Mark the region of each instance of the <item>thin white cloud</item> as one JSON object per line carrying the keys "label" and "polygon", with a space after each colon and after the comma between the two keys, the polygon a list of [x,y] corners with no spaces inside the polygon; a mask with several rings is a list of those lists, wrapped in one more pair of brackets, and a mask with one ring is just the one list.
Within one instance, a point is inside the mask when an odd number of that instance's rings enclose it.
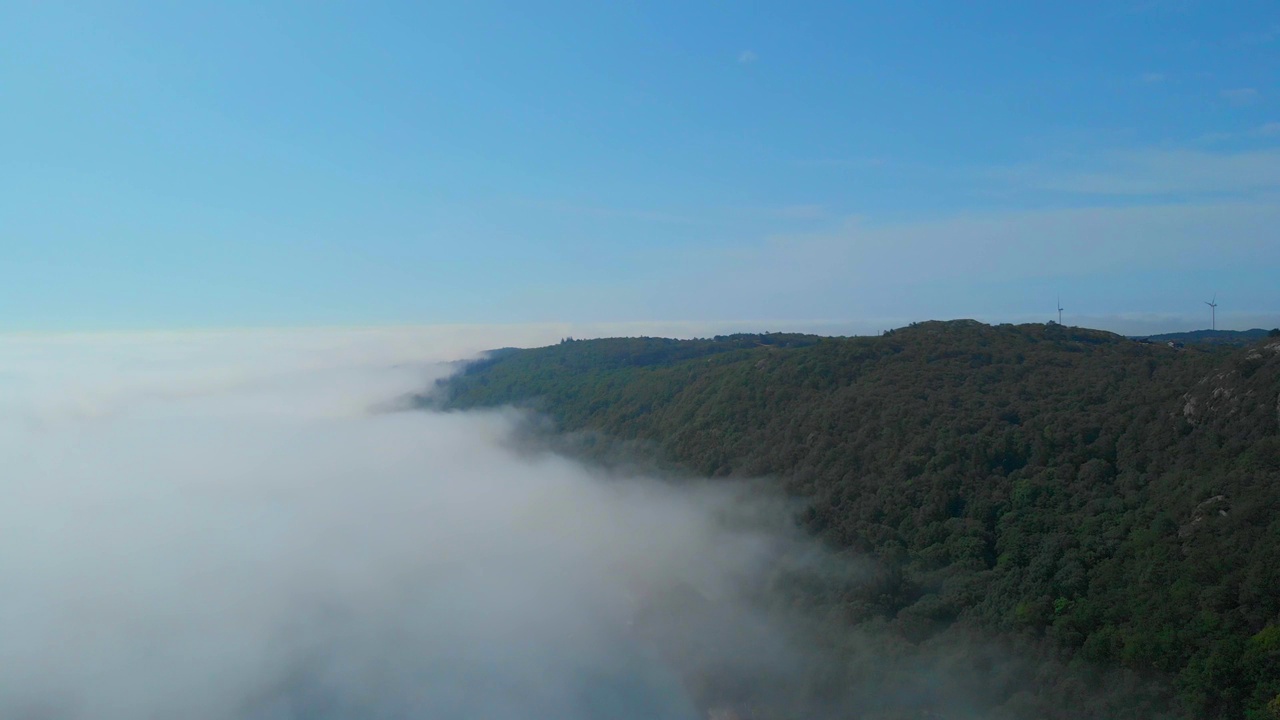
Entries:
{"label": "thin white cloud", "polygon": [[1244,105],[1252,103],[1258,99],[1259,93],[1257,89],[1248,87],[1225,89],[1220,92],[1220,96],[1225,100],[1236,105]]}
{"label": "thin white cloud", "polygon": [[889,160],[879,157],[846,158],[842,157],[818,157],[820,158],[803,159],[796,161],[799,166],[806,167],[866,168],[880,168],[889,164]]}
{"label": "thin white cloud", "polygon": [[818,219],[828,216],[828,211],[824,206],[819,204],[796,204],[779,207],[771,211],[772,215],[780,219],[799,220],[809,220]]}
{"label": "thin white cloud", "polygon": [[1275,24],[1267,28],[1262,30],[1246,33],[1239,37],[1241,44],[1250,45],[1267,44],[1280,39],[1280,24]]}
{"label": "thin white cloud", "polygon": [[741,64],[750,64],[755,62],[758,58],[757,54],[750,50],[742,50],[737,57],[737,61]]}
{"label": "thin white cloud", "polygon": [[824,265],[870,280],[888,268],[909,268],[914,278],[968,276],[1019,277],[1053,268],[1057,271],[1092,271],[1144,264],[1158,266],[1214,252],[1254,260],[1280,252],[1271,246],[1268,228],[1280,225],[1280,204],[1274,202],[1185,205],[1174,204],[972,213],[932,221],[871,225],[858,222],[836,235],[778,237],[769,244],[776,257],[810,258],[816,267]]}
{"label": "thin white cloud", "polygon": [[1254,134],[1265,137],[1280,136],[1280,122],[1268,122],[1254,129]]}
{"label": "thin white cloud", "polygon": [[[1051,298],[1060,277],[1092,286],[1087,306],[1077,301],[1072,312],[1097,314],[1177,307],[1179,290],[1152,284],[1151,278],[1209,274],[1235,276],[1251,269],[1280,266],[1280,245],[1274,242],[1274,227],[1280,227],[1280,195],[1251,200],[1191,204],[1171,203],[964,213],[933,220],[887,223],[852,222],[827,232],[775,236],[698,259],[702,267],[717,267],[716,273],[698,273],[696,290],[691,279],[674,279],[653,302],[668,302],[674,307],[731,307],[759,316],[795,317],[809,307],[841,308],[847,317],[910,320],[944,317],[977,317],[1000,321],[1034,306],[1040,294]],[[1259,312],[1280,308],[1280,295],[1254,285],[1248,307]],[[1165,294],[1154,298],[1150,291],[1158,287]]]}
{"label": "thin white cloud", "polygon": [[1195,194],[1237,194],[1280,189],[1280,150],[1264,149],[1233,153],[1224,153],[1185,149],[1151,149],[1115,154],[1091,161],[1086,169],[1078,170],[1036,166],[1025,166],[1000,170],[993,174],[1005,182],[1023,187],[1088,195],[1129,196]]}
{"label": "thin white cloud", "polygon": [[1192,0],[1142,0],[1127,7],[1129,12],[1142,14],[1149,13],[1161,14],[1172,13],[1183,13],[1190,9],[1193,4]]}
{"label": "thin white cloud", "polygon": [[1139,75],[1139,81],[1150,84],[1156,84],[1164,82],[1167,78],[1164,73],[1156,72],[1147,72]]}
{"label": "thin white cloud", "polygon": [[699,224],[703,219],[685,214],[651,209],[606,206],[582,202],[541,199],[527,199],[518,202],[521,206],[554,213],[560,215],[609,220],[615,219],[670,224]]}
{"label": "thin white cloud", "polygon": [[1237,133],[1227,132],[1209,132],[1201,135],[1196,139],[1196,143],[1207,144],[1214,144],[1223,142],[1237,137]]}

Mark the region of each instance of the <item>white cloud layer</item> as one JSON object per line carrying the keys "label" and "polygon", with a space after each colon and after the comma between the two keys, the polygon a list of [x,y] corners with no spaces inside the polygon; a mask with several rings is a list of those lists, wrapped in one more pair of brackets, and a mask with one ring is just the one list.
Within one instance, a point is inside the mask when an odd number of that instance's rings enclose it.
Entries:
{"label": "white cloud layer", "polygon": [[[462,718],[689,717],[694,708],[680,684],[680,669],[661,654],[662,625],[635,629],[636,613],[672,588],[689,587],[718,608],[734,607],[734,589],[774,546],[765,536],[727,528],[713,517],[727,507],[724,498],[704,489],[612,478],[560,456],[515,449],[518,420],[508,413],[369,412],[381,403],[420,388],[445,371],[437,361],[557,330],[547,327],[495,334],[474,329],[321,331],[0,338],[0,457],[3,461],[0,560],[0,718],[81,720],[192,719]],[[703,649],[737,659],[751,654],[716,637]]]}

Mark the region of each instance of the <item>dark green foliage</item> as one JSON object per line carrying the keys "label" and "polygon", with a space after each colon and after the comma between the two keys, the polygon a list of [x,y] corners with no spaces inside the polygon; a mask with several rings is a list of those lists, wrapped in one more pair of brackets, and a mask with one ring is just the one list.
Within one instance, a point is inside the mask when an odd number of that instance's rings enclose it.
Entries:
{"label": "dark green foliage", "polygon": [[[661,454],[702,475],[731,477],[772,476],[809,502],[799,521],[834,548],[882,559],[875,576],[843,588],[799,589],[796,601],[822,609],[861,637],[871,634],[891,657],[898,647],[944,647],[973,632],[1036,657],[1040,669],[981,672],[983,701],[1015,716],[1266,718],[1280,703],[1280,345],[1268,339],[1244,350],[1201,346],[1178,350],[1097,331],[1055,325],[989,326],[963,321],[921,323],[874,338],[821,338],[793,335],[734,336],[709,340],[622,339],[566,342],[549,348],[506,352],[472,367],[449,383],[448,407],[526,404],[547,414],[564,429],[650,443]],[[814,687],[869,677],[893,685],[893,673],[866,656],[849,653]],[[1112,689],[1087,699],[1083,687]]]}

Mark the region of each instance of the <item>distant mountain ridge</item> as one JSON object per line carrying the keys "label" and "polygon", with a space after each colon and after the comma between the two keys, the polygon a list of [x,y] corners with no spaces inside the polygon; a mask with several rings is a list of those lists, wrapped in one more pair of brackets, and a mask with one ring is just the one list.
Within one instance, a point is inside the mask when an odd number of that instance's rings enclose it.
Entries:
{"label": "distant mountain ridge", "polygon": [[[959,321],[919,323],[875,337],[831,338],[797,335],[739,335],[683,341],[641,337],[566,342],[545,348],[509,351],[472,366],[443,385],[445,407],[526,406],[547,415],[564,431],[638,443],[702,476],[775,478],[808,504],[798,521],[835,550],[878,560],[873,575],[847,587],[792,587],[793,600],[831,618],[823,643],[861,638],[797,691],[812,703],[844,693],[915,698],[896,710],[849,706],[864,717],[898,717],[897,711],[952,717],[928,699],[940,684],[972,692],[975,717],[1280,718],[1280,423],[1280,338],[1265,338],[1243,349],[1190,342],[1182,352],[1101,331],[1057,325],[990,325]],[[964,643],[978,632],[1035,659],[1030,666],[1010,664]],[[949,646],[966,660],[957,664],[935,659]]]}
{"label": "distant mountain ridge", "polygon": [[1211,344],[1235,346],[1244,346],[1267,338],[1271,331],[1258,328],[1242,331],[1222,330],[1202,330],[1162,334],[1147,336],[1133,336],[1134,339],[1143,339],[1161,343],[1176,342],[1187,344]]}

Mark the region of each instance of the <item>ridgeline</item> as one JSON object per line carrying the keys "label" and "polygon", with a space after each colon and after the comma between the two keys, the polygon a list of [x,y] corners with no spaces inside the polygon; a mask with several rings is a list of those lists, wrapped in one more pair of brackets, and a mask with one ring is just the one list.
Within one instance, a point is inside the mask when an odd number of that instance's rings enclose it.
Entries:
{"label": "ridgeline", "polygon": [[[775,477],[806,504],[798,522],[838,552],[878,559],[873,576],[845,587],[796,588],[796,601],[823,611],[833,625],[875,639],[874,652],[849,652],[812,678],[812,697],[841,684],[873,683],[919,699],[862,711],[881,718],[908,706],[915,717],[967,717],[931,704],[916,666],[893,658],[944,657],[943,648],[969,647],[963,659],[931,663],[927,686],[964,685],[975,700],[971,711],[991,717],[1280,718],[1280,338],[1265,338],[1245,348],[1147,344],[1109,333],[1056,325],[989,326],[971,321],[918,323],[877,337],[836,338],[783,334],[741,335],[686,341],[649,338],[572,341],[533,350],[506,350],[474,364],[445,384],[445,407],[525,406],[550,417],[560,429],[647,444],[657,454],[697,474],[714,477]],[[960,641],[985,637],[1026,662],[1005,663]]]}
{"label": "ridgeline", "polygon": [[1154,335],[1141,338],[1147,341],[1165,343],[1171,342],[1185,344],[1209,344],[1242,347],[1258,342],[1266,338],[1280,335],[1276,330],[1269,331],[1258,328],[1243,331],[1221,330],[1202,330]]}

